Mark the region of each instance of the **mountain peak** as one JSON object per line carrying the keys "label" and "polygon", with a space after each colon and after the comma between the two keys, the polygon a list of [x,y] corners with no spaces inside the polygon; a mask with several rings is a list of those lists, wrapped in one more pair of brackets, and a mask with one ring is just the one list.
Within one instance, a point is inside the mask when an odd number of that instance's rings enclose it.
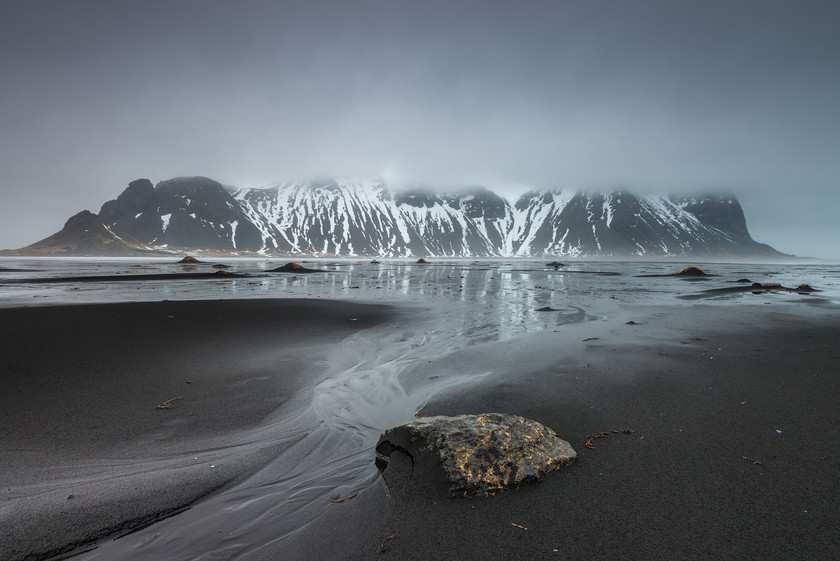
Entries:
{"label": "mountain peak", "polygon": [[24,254],[49,255],[143,255],[149,253],[153,250],[126,233],[120,231],[115,227],[104,223],[99,216],[88,211],[84,210],[70,217],[60,231],[36,243],[22,249],[18,252]]}
{"label": "mountain peak", "polygon": [[733,195],[672,196],[635,194],[625,190],[603,193],[557,189],[527,192],[512,202],[481,186],[443,192],[425,187],[407,188],[392,192],[384,182],[349,179],[323,179],[279,184],[271,188],[227,190],[219,183],[204,176],[168,179],[153,186],[147,178],[133,181],[116,199],[103,204],[99,216],[86,212],[73,216],[61,232],[39,243],[57,244],[56,235],[64,241],[95,230],[99,245],[64,242],[65,251],[84,252],[117,248],[113,238],[132,240],[126,246],[158,249],[205,250],[238,254],[403,257],[416,256],[483,257],[540,257],[544,256],[619,257],[703,256],[712,257],[778,257],[782,254],[750,238],[741,206]]}

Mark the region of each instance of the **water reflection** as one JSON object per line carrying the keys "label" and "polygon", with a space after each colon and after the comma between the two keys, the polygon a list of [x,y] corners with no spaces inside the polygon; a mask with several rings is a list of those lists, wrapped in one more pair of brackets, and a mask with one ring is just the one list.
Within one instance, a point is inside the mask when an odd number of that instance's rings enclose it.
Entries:
{"label": "water reflection", "polygon": [[[452,357],[451,353],[475,345],[500,341],[538,330],[562,330],[566,324],[611,317],[620,312],[665,305],[671,309],[698,304],[677,297],[746,277],[754,281],[774,280],[794,286],[805,282],[823,291],[806,297],[795,294],[772,295],[774,304],[799,306],[804,302],[840,302],[840,267],[820,265],[704,265],[718,276],[700,285],[677,278],[638,278],[643,273],[673,273],[682,267],[671,263],[636,263],[579,262],[557,270],[537,261],[437,261],[424,265],[397,260],[373,264],[363,261],[321,259],[301,263],[327,272],[309,274],[269,273],[284,260],[229,260],[231,270],[243,276],[221,279],[40,284],[15,283],[16,279],[123,274],[183,272],[182,265],[151,260],[0,260],[0,267],[28,269],[0,274],[2,306],[94,302],[258,298],[323,298],[397,305],[410,311],[403,325],[378,326],[337,344],[325,366],[323,381],[310,390],[309,400],[298,409],[279,412],[264,425],[246,433],[227,450],[234,456],[234,446],[250,447],[292,442],[277,457],[245,481],[177,517],[117,541],[106,543],[83,559],[194,559],[196,547],[230,559],[245,550],[247,544],[266,544],[290,535],[322,514],[331,497],[344,496],[367,486],[375,475],[370,452],[380,431],[412,418],[414,411],[437,392],[481,379],[487,372],[446,372],[446,376],[407,376],[431,363],[430,358]],[[738,303],[761,305],[768,299],[751,300],[748,292]],[[709,300],[702,305],[732,305],[732,301]],[[197,271],[211,271],[209,264],[195,267]]]}
{"label": "water reflection", "polygon": [[185,265],[154,259],[40,259],[0,258],[0,275],[0,306],[126,301],[147,301],[200,299],[305,297],[366,301],[390,304],[437,307],[440,313],[461,317],[465,331],[482,335],[477,340],[500,339],[536,329],[545,329],[565,323],[564,314],[545,315],[535,311],[546,306],[566,311],[577,307],[596,317],[606,316],[615,305],[650,304],[664,298],[672,306],[676,296],[712,287],[741,277],[757,281],[772,280],[793,286],[806,282],[821,291],[813,297],[837,303],[840,296],[840,266],[822,264],[814,265],[710,264],[703,267],[717,275],[701,286],[676,278],[640,278],[635,275],[673,273],[683,265],[669,262],[575,262],[556,270],[540,261],[498,261],[436,260],[424,265],[403,260],[386,260],[376,263],[359,260],[333,259],[311,259],[299,261],[305,266],[326,272],[309,274],[269,273],[285,261],[272,259],[229,259],[230,270],[243,276],[221,279],[79,283],[70,281],[53,284],[21,284],[14,281],[24,279],[173,273],[178,272],[212,272],[211,264]]}

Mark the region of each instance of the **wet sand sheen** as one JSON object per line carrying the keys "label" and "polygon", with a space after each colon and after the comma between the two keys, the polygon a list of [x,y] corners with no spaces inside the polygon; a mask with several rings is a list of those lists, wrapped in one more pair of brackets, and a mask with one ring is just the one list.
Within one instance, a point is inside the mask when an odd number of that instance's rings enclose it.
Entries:
{"label": "wet sand sheen", "polygon": [[[531,559],[563,555],[583,559],[743,558],[750,559],[835,558],[840,549],[834,526],[839,513],[836,442],[840,434],[836,410],[840,384],[837,376],[840,330],[830,316],[821,319],[745,307],[693,308],[680,314],[651,313],[632,326],[619,320],[570,324],[560,331],[534,333],[509,340],[471,346],[426,361],[404,372],[405,387],[446,373],[493,371],[476,384],[437,392],[421,414],[430,416],[501,411],[536,419],[571,441],[581,461],[535,485],[485,499],[409,496],[386,488],[380,478],[342,489],[342,496],[359,495],[339,504],[329,504],[328,497],[302,493],[297,501],[320,501],[323,515],[310,519],[304,528],[280,537],[283,516],[300,506],[288,497],[268,496],[275,503],[249,528],[233,517],[225,523],[221,511],[246,498],[261,500],[258,488],[245,492],[229,505],[212,499],[174,520],[100,547],[82,559],[142,559],[171,553],[171,559],[190,559],[212,550],[225,558],[258,561],[277,559],[380,559],[384,538],[388,555],[401,559]],[[616,435],[596,442],[594,450],[584,447],[586,436],[610,429],[635,429],[634,435]],[[209,521],[222,529],[217,542],[193,531]],[[318,486],[317,474],[306,484]]]}
{"label": "wet sand sheen", "polygon": [[[386,307],[330,301],[280,300],[168,302],[0,309],[0,438],[2,513],[0,559],[20,559],[31,553],[55,552],[109,533],[123,531],[178,508],[238,478],[276,455],[288,442],[274,442],[249,447],[231,437],[258,426],[290,398],[325,374],[324,362],[331,347],[347,336],[388,320],[394,313]],[[188,451],[197,455],[193,466],[182,457]]]}
{"label": "wet sand sheen", "polygon": [[[840,326],[837,321],[768,312],[757,317],[734,306],[726,310],[695,309],[681,318],[659,318],[634,326],[585,324],[572,326],[573,336],[542,333],[525,338],[505,353],[488,353],[485,347],[452,359],[452,369],[481,360],[483,352],[504,373],[468,391],[439,396],[424,408],[423,415],[451,415],[503,411],[539,421],[569,440],[580,455],[577,463],[533,485],[485,499],[411,496],[388,489],[380,482],[345,504],[335,505],[323,519],[278,547],[268,548],[242,559],[267,561],[279,555],[286,559],[381,559],[382,540],[391,535],[383,550],[391,558],[404,560],[483,559],[832,559],[840,557],[840,539],[834,527],[840,514],[840,458],[837,451],[840,426],[836,405],[840,396]],[[594,442],[594,450],[584,446],[588,435],[615,429],[634,429],[634,435],[616,434]]]}
{"label": "wet sand sheen", "polygon": [[[149,510],[199,497],[221,485],[225,489],[178,516],[116,541],[105,541],[79,559],[356,559],[381,559],[381,541],[389,535],[386,552],[399,559],[543,558],[559,555],[589,559],[757,558],[836,557],[837,541],[830,527],[838,517],[837,404],[838,330],[828,300],[744,298],[699,305],[661,299],[643,304],[633,291],[616,294],[633,305],[574,297],[540,300],[513,285],[513,293],[528,296],[513,307],[518,319],[487,317],[508,301],[488,292],[487,306],[429,302],[423,309],[383,308],[324,301],[137,303],[135,311],[182,304],[198,313],[192,322],[166,311],[167,332],[159,334],[161,308],[135,320],[154,329],[114,332],[114,326],[130,326],[134,316],[119,306],[56,307],[60,330],[32,310],[9,310],[6,335],[15,338],[11,322],[30,328],[6,347],[21,366],[38,357],[50,381],[71,356],[81,371],[123,372],[116,387],[93,382],[79,389],[64,381],[54,387],[20,382],[6,400],[14,409],[2,421],[17,448],[0,447],[15,464],[12,502],[36,487],[53,501],[49,515],[69,526],[68,504],[76,525],[138,519],[137,505]],[[582,457],[578,465],[535,486],[476,502],[416,499],[389,492],[375,474],[365,438],[412,415],[428,399],[422,415],[500,412],[518,414],[543,422],[571,441]],[[138,492],[113,491],[96,515],[85,517],[84,492],[68,500],[68,484],[101,484],[109,474],[140,482]],[[78,429],[29,415],[37,393],[53,394],[52,411],[73,403],[64,414]],[[634,428],[636,437],[612,436],[584,449],[586,435],[619,428]],[[76,326],[85,317],[100,317],[97,338],[88,340]],[[70,469],[43,469],[44,458],[62,457]],[[185,450],[197,450],[198,467],[177,462]],[[227,307],[233,320],[215,320],[215,306]],[[26,513],[4,510],[2,520],[24,520]],[[153,407],[179,395],[195,391],[160,411]],[[203,372],[187,383],[172,372]],[[291,302],[306,318],[284,316]],[[54,339],[63,351],[40,354]],[[16,526],[12,538],[32,537]],[[336,505],[328,499],[358,494]],[[69,536],[55,535],[55,543],[70,543]],[[545,303],[555,311],[535,313]],[[142,408],[130,408],[141,393]]]}

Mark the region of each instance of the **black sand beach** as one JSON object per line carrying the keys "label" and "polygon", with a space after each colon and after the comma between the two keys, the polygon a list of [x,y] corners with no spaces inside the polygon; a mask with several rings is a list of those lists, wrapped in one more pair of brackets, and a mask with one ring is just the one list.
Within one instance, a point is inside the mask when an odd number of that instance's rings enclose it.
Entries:
{"label": "black sand beach", "polygon": [[[840,559],[840,537],[835,526],[840,517],[840,455],[837,444],[840,433],[840,322],[810,324],[797,317],[771,316],[763,327],[741,325],[734,309],[725,322],[664,331],[661,326],[616,326],[613,336],[580,343],[581,351],[570,361],[551,364],[563,350],[552,356],[534,355],[534,347],[510,349],[505,365],[512,377],[429,405],[421,413],[428,416],[503,411],[539,420],[570,441],[580,456],[576,464],[545,477],[541,483],[487,498],[407,496],[382,484],[345,503],[334,505],[330,516],[285,547],[283,559],[602,559]],[[584,447],[587,436],[615,429],[633,429],[635,434],[614,434],[593,441],[594,449]],[[638,330],[628,337],[615,334],[621,329]],[[270,560],[277,550],[252,558]],[[475,358],[468,353],[460,359],[467,362]],[[534,341],[542,352],[545,341]]]}
{"label": "black sand beach", "polygon": [[[324,371],[322,364],[329,346],[347,335],[390,318],[389,309],[345,302],[274,300],[167,302],[0,309],[0,456],[3,467],[0,477],[0,559],[39,559],[114,532],[119,533],[171,512],[240,477],[277,453],[277,449],[239,451],[223,470],[198,469],[177,460],[182,451],[226,446],[230,434],[256,425]],[[114,486],[102,486],[102,480],[113,480]],[[170,408],[158,409],[169,400]]]}
{"label": "black sand beach", "polygon": [[[805,303],[795,312],[733,305],[688,307],[637,317],[636,325],[627,325],[624,318],[569,326],[461,349],[444,357],[431,356],[406,374],[409,381],[491,368],[497,373],[478,384],[440,394],[421,411],[424,416],[500,411],[538,420],[572,443],[580,456],[576,464],[546,476],[541,483],[483,499],[417,495],[386,487],[380,479],[347,502],[325,504],[326,514],[289,538],[214,558],[260,560],[287,559],[840,559],[840,485],[840,412],[840,323],[825,313],[810,317]],[[221,474],[185,467],[173,459],[205,438],[208,449],[225,444],[228,435],[257,424],[320,372],[315,364],[325,344],[393,317],[388,309],[335,301],[268,301],[173,302],[2,310],[2,454],[3,525],[0,558],[39,559],[43,553],[136,526],[239,480],[283,448],[250,450]],[[99,548],[79,557],[105,559],[156,539],[155,526],[121,540],[99,542]],[[99,488],[91,499],[84,497],[85,486],[103,477],[131,483],[132,487]],[[585,448],[586,436],[615,429],[633,429],[635,434],[613,434]],[[167,410],[155,407],[181,395]],[[144,559],[140,548],[124,558]],[[211,558],[197,548],[194,558]]]}

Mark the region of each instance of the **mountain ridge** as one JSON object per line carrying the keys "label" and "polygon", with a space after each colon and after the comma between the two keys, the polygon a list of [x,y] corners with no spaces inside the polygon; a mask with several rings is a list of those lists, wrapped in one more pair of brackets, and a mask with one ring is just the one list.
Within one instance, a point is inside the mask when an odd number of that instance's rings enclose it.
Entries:
{"label": "mountain ridge", "polygon": [[[104,203],[96,217],[98,235],[80,245],[79,234],[66,229],[12,254],[114,254],[123,245],[127,254],[199,252],[263,256],[445,257],[654,257],[677,256],[712,257],[786,257],[782,253],[751,238],[740,203],[732,195],[640,195],[623,190],[604,193],[558,189],[529,192],[510,200],[478,185],[461,190],[436,191],[428,188],[408,188],[392,191],[384,181],[326,179],[280,183],[268,188],[230,188],[204,176],[172,178],[153,185],[149,179],[132,180],[117,198]],[[64,244],[61,237],[77,241]]]}

